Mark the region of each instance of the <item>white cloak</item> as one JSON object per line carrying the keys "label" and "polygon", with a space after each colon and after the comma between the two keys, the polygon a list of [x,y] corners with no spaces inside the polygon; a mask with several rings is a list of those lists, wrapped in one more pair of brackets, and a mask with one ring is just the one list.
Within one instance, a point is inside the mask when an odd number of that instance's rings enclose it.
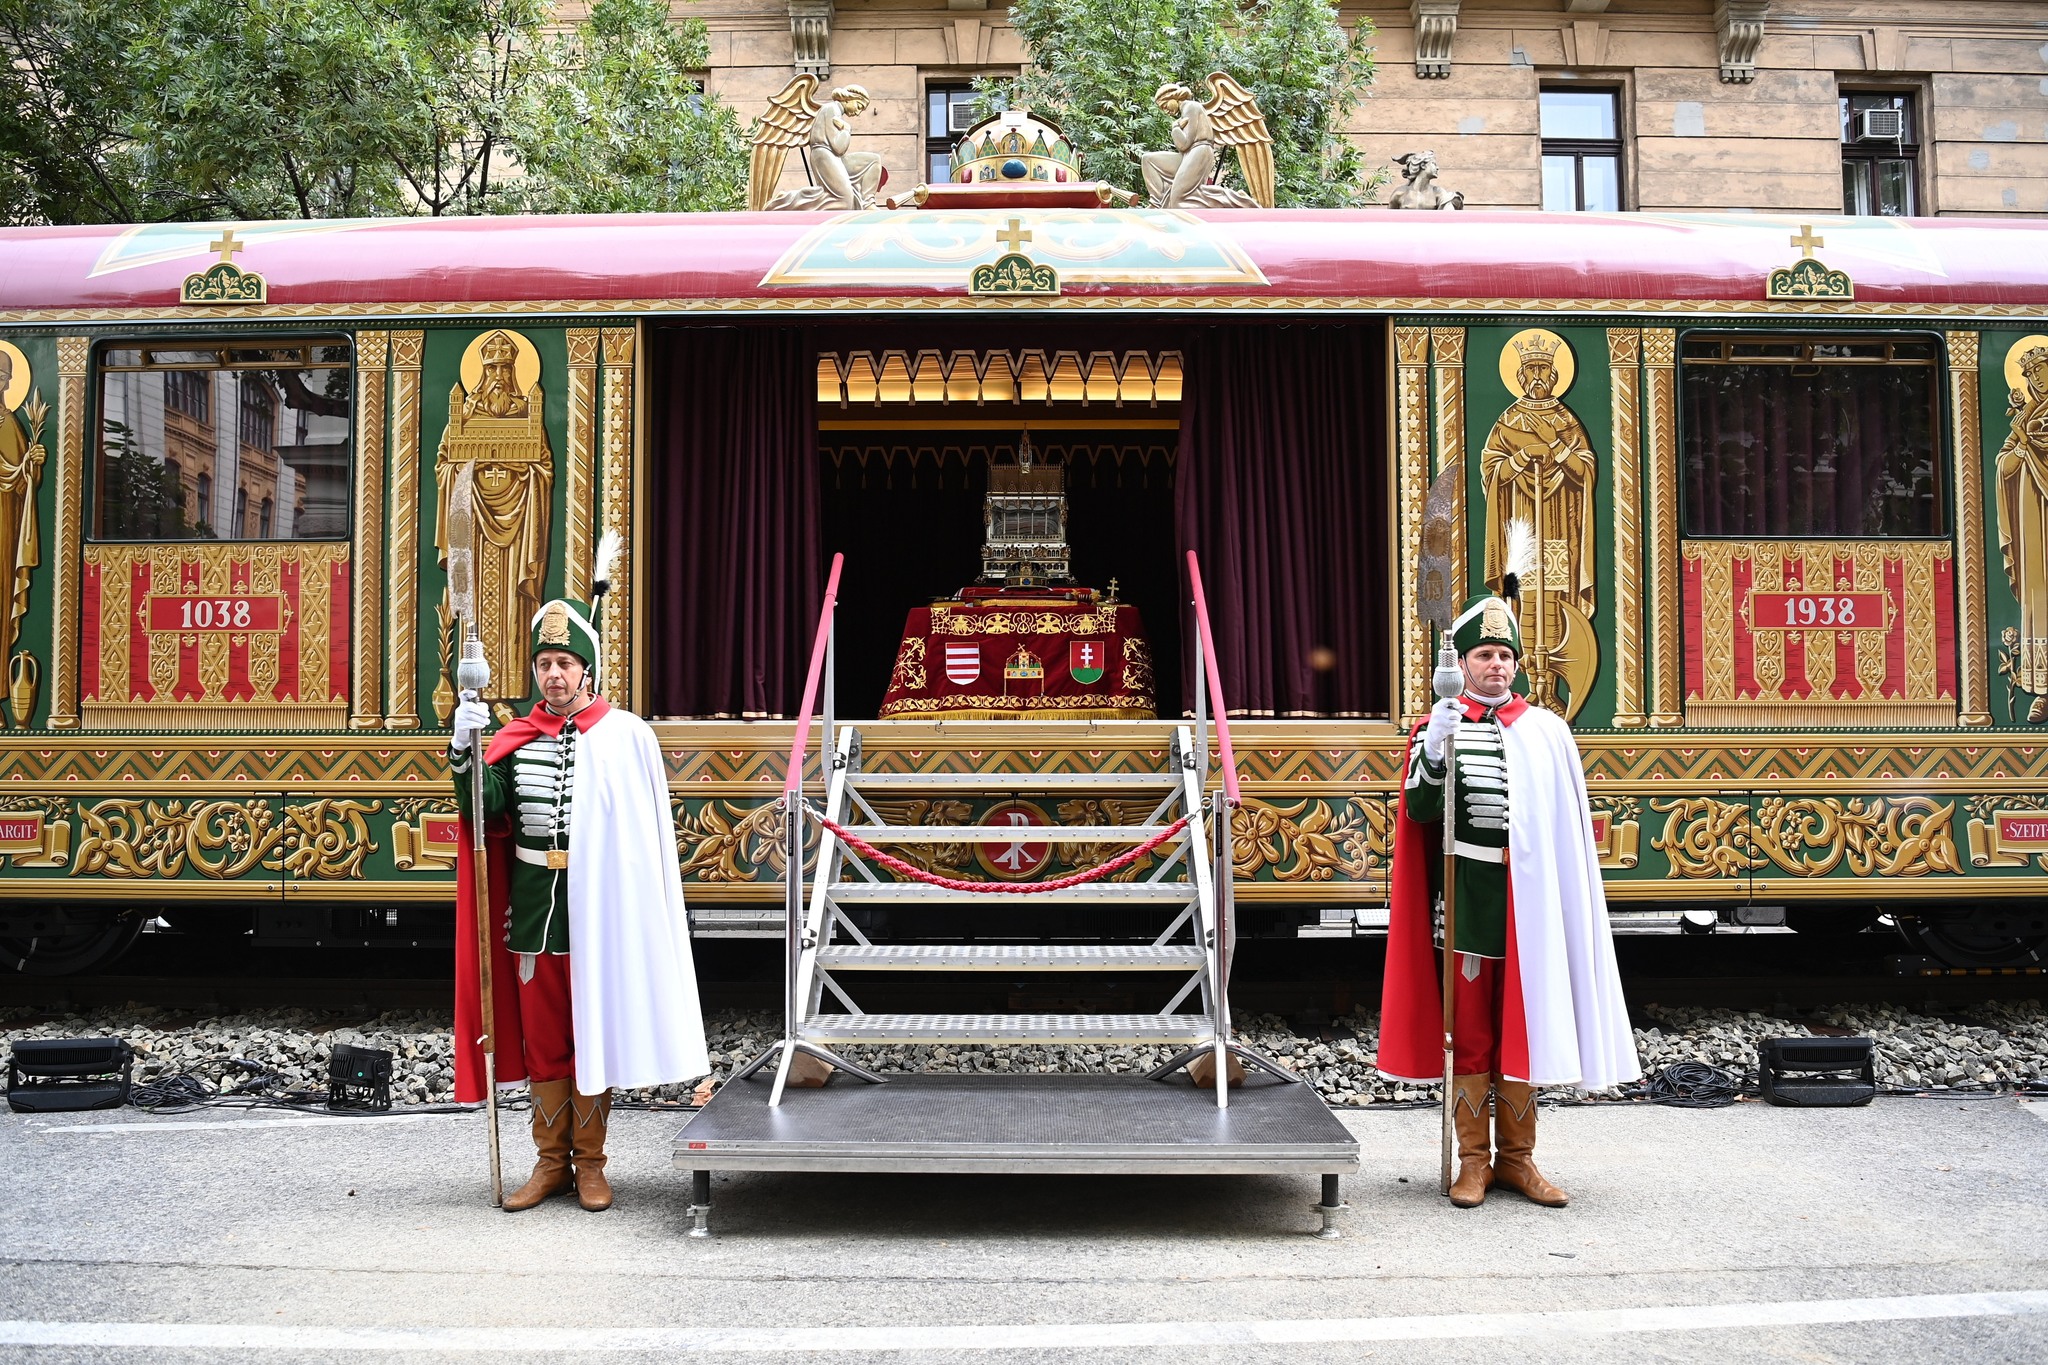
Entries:
{"label": "white cloak", "polygon": [[709,1071],[663,757],[653,733],[641,718],[615,707],[581,735],[574,776],[568,893],[572,1004],[577,1089],[584,1094],[693,1080]]}
{"label": "white cloak", "polygon": [[1529,1084],[1574,1085],[1593,1091],[1640,1079],[1641,1072],[1618,974],[1579,752],[1567,723],[1549,711],[1533,705],[1503,730],[1510,793],[1509,862],[1515,938],[1529,1055]]}

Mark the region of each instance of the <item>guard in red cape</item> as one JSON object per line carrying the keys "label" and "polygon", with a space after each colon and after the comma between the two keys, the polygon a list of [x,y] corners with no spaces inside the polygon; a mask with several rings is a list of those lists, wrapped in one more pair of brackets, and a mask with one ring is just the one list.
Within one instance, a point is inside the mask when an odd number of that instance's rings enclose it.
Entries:
{"label": "guard in red cape", "polygon": [[[492,910],[497,1079],[529,1084],[537,1164],[523,1187],[503,1198],[507,1212],[525,1209],[573,1188],[583,1209],[600,1212],[613,1202],[604,1171],[610,1091],[692,1080],[708,1070],[663,759],[650,727],[596,693],[602,647],[587,606],[559,598],[544,605],[532,620],[531,659],[542,702],[498,731],[485,750],[484,801]],[[466,833],[459,861],[456,1004],[456,1098],[473,1103],[483,1092],[473,867]],[[456,710],[450,760],[464,822],[471,820],[470,744],[491,720],[483,702],[466,699]]]}
{"label": "guard in red cape", "polygon": [[[1443,1009],[1437,953],[1445,823],[1448,813],[1455,854],[1453,1107],[1460,1162],[1449,1196],[1457,1207],[1476,1207],[1496,1182],[1544,1205],[1563,1206],[1568,1196],[1544,1178],[1533,1161],[1538,1087],[1567,1085],[1600,1090],[1641,1076],[1618,977],[1579,753],[1567,723],[1510,691],[1522,649],[1517,623],[1507,600],[1484,592],[1469,599],[1453,623],[1452,637],[1466,681],[1462,696],[1443,699],[1410,736],[1406,777],[1397,815],[1378,1068],[1391,1077],[1430,1084],[1443,1078]],[[1454,812],[1444,810],[1444,774],[1455,763]]]}

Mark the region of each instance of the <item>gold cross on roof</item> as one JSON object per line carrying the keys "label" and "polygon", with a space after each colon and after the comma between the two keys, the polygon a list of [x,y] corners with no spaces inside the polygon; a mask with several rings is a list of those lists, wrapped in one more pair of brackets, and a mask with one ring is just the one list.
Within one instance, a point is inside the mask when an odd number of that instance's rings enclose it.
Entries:
{"label": "gold cross on roof", "polygon": [[1012,253],[1021,253],[1023,244],[1033,240],[1033,234],[1022,227],[1021,220],[1013,217],[1009,219],[1005,230],[996,234],[996,239]]}
{"label": "gold cross on roof", "polygon": [[1813,259],[1815,249],[1825,245],[1824,239],[1814,234],[1811,224],[1802,224],[1801,233],[1790,238],[1790,244],[1802,248],[1802,259]]}
{"label": "gold cross on roof", "polygon": [[245,249],[246,243],[235,240],[233,229],[224,229],[220,239],[208,244],[208,250],[218,253],[222,263],[232,264],[234,255]]}

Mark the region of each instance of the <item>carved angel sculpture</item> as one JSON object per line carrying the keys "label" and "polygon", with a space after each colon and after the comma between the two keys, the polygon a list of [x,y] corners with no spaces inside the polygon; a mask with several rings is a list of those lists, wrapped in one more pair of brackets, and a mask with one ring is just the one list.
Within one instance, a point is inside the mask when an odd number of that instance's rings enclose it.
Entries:
{"label": "carved angel sculpture", "polygon": [[[1154,208],[1273,207],[1276,177],[1270,131],[1252,93],[1225,73],[1214,73],[1207,79],[1213,94],[1208,101],[1197,101],[1189,87],[1174,82],[1163,86],[1155,94],[1155,103],[1173,117],[1173,150],[1145,153],[1140,162]],[[1235,148],[1241,175],[1250,194],[1220,184],[1220,148]]]}
{"label": "carved angel sculpture", "polygon": [[[836,88],[821,102],[816,97],[821,82],[814,74],[797,75],[774,97],[753,130],[748,205],[755,210],[856,210],[872,207],[885,175],[879,155],[850,152],[851,130],[848,120],[870,104],[868,92],[858,84]],[[809,185],[779,194],[773,193],[790,149],[802,147]]]}

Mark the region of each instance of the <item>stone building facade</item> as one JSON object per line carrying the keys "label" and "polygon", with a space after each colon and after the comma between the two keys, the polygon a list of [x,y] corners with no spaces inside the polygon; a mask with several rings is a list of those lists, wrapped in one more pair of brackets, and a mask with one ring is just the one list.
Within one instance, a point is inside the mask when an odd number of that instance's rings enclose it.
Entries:
{"label": "stone building facade", "polygon": [[[1347,129],[1376,165],[1421,148],[1435,151],[1445,185],[1465,192],[1468,208],[1612,207],[1644,211],[1909,212],[1920,215],[2048,214],[2048,4],[2040,0],[1439,0],[1354,4],[1339,6],[1346,28],[1365,18],[1376,28],[1377,82]],[[856,125],[861,148],[884,155],[890,194],[925,180],[930,150],[943,146],[945,94],[975,77],[1016,71],[1025,52],[1002,4],[982,0],[678,0],[676,12],[704,17],[712,35],[707,87],[750,119],[796,70],[819,70],[829,84],[861,83],[874,99]],[[802,182],[798,158],[790,158],[785,184]]]}

